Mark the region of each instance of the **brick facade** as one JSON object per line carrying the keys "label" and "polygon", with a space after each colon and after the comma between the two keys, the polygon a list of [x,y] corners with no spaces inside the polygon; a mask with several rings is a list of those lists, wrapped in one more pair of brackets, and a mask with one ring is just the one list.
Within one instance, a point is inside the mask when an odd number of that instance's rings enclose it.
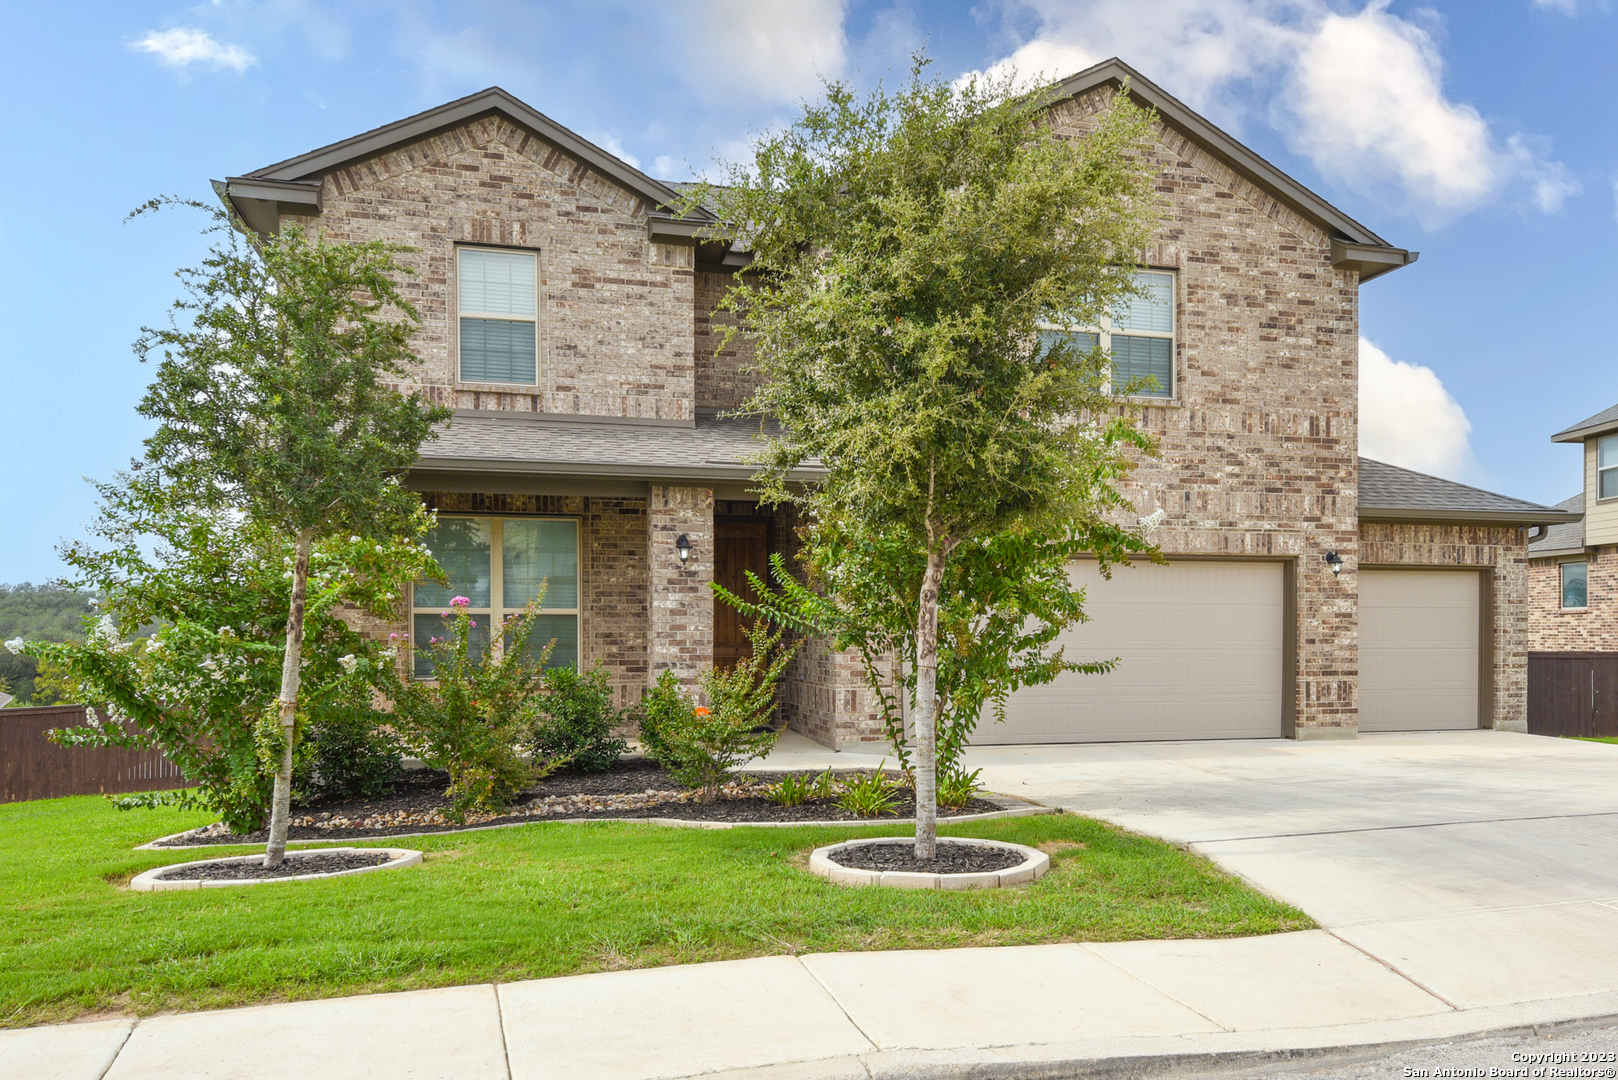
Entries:
{"label": "brick facade", "polygon": [[[713,654],[713,595],[709,586],[714,577],[714,496],[711,488],[652,485],[648,523],[650,617],[649,634],[649,680],[654,680],[665,670],[673,670],[683,685],[694,686],[699,672],[711,662]],[[682,565],[676,553],[676,542],[682,533],[692,545],[688,561]]]}
{"label": "brick facade", "polygon": [[1618,652],[1618,547],[1597,547],[1587,551],[1588,577],[1587,608],[1564,610],[1561,605],[1559,559],[1534,559],[1529,563],[1528,580],[1530,607],[1527,648],[1534,652]]}
{"label": "brick facade", "polygon": [[1483,613],[1493,640],[1492,726],[1498,730],[1527,731],[1527,655],[1530,633],[1529,586],[1530,572],[1525,529],[1515,527],[1366,522],[1361,527],[1360,564],[1393,567],[1474,567],[1491,572],[1492,610]]}
{"label": "brick facade", "polygon": [[754,356],[753,343],[738,335],[721,350],[718,344],[726,328],[734,325],[734,318],[727,312],[717,311],[716,307],[733,281],[733,273],[698,269],[694,285],[695,306],[694,339],[696,405],[698,409],[727,410],[741,406],[758,384],[758,377],[750,371]]}

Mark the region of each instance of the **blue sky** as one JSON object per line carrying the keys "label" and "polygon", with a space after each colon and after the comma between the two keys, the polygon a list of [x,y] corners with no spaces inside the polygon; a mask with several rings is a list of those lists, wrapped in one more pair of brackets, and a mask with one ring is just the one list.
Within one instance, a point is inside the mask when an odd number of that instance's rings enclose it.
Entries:
{"label": "blue sky", "polygon": [[149,375],[129,351],[142,323],[158,322],[177,293],[172,271],[203,252],[196,221],[178,213],[122,225],[124,213],[155,193],[209,197],[208,180],[245,172],[494,84],[655,174],[677,180],[743,148],[749,132],[783,120],[824,74],[866,83],[897,69],[922,42],[948,75],[1003,65],[1061,75],[1116,54],[1394,243],[1422,251],[1420,263],[1367,285],[1362,294],[1362,452],[1533,500],[1556,501],[1579,489],[1577,450],[1548,443],[1550,433],[1618,401],[1618,368],[1607,328],[1618,279],[1618,112],[1617,15],[1595,0],[1498,0],[1428,4],[1342,0],[981,0],[977,3],[891,3],[884,0],[717,0],[688,3],[593,2],[220,0],[191,7],[139,2],[13,5],[0,47],[0,135],[7,150],[0,197],[0,391],[5,405],[6,493],[0,518],[0,581],[46,580],[62,571],[54,547],[93,519],[95,499],[82,477],[108,478],[138,452],[147,428],[132,410]]}

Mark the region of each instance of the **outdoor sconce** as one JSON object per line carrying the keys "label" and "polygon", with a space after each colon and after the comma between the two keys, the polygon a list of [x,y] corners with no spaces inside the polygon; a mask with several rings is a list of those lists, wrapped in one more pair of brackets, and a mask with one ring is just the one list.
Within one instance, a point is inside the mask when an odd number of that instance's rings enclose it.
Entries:
{"label": "outdoor sconce", "polygon": [[1340,574],[1343,566],[1343,560],[1335,550],[1325,553],[1324,559],[1333,574],[1334,578]]}
{"label": "outdoor sconce", "polygon": [[692,546],[687,534],[682,533],[678,538],[675,545],[681,565],[683,566],[687,564],[692,548]]}

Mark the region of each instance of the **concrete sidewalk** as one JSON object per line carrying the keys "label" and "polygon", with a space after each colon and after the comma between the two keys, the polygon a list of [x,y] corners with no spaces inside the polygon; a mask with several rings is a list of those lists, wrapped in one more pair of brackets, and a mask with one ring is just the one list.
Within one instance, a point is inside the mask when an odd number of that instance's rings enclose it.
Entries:
{"label": "concrete sidewalk", "polygon": [[407,1078],[471,1080],[615,1080],[733,1074],[775,1079],[901,1077],[1103,1075],[1132,1059],[1130,1066],[1237,1066],[1318,1050],[1404,1044],[1618,1013],[1618,990],[1459,1010],[1324,930],[1248,939],[1122,942],[935,951],[811,954],[464,987],[0,1032],[0,1075],[9,1080],[403,1080]]}

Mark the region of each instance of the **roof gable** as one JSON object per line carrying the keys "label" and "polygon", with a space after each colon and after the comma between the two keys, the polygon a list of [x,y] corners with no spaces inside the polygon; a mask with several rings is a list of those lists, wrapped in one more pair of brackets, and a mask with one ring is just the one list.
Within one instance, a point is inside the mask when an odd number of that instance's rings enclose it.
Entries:
{"label": "roof gable", "polygon": [[1490,523],[1519,525],[1564,523],[1575,520],[1580,515],[1564,510],[1552,508],[1361,457],[1358,461],[1359,469],[1358,515],[1362,520]]}
{"label": "roof gable", "polygon": [[1591,436],[1618,429],[1618,405],[1614,405],[1575,424],[1552,436],[1552,442],[1579,442]]}
{"label": "roof gable", "polygon": [[1357,270],[1362,282],[1416,261],[1419,253],[1397,248],[1277,168],[1117,58],[1109,59],[1062,80],[1056,90],[1061,99],[1075,98],[1105,88],[1120,89],[1127,79],[1131,99],[1155,110],[1162,121],[1177,130],[1259,188],[1320,228],[1331,239],[1333,264],[1336,268]]}
{"label": "roof gable", "polygon": [[248,225],[260,232],[275,232],[281,212],[319,213],[321,180],[330,173],[490,115],[499,116],[582,162],[646,201],[649,207],[649,229],[654,240],[691,243],[696,233],[716,220],[702,208],[680,219],[667,209],[681,198],[675,188],[651,177],[542,114],[499,87],[490,88],[341,141],[226,180],[222,187]]}

